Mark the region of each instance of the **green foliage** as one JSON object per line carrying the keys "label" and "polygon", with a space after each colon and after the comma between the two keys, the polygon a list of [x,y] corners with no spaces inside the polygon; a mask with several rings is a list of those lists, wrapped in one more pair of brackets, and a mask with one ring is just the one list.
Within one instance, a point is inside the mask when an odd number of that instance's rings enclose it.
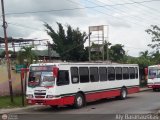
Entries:
{"label": "green foliage", "polygon": [[110,47],[110,53],[109,51],[110,60],[114,61],[115,62],[122,62],[124,60],[125,52],[123,48],[124,46],[120,44],[116,44],[116,45]]}
{"label": "green foliage", "polygon": [[[11,56],[14,55],[14,52],[10,50],[8,52]],[[5,57],[6,53],[4,50],[1,54],[2,57]]]}
{"label": "green foliage", "polygon": [[20,65],[21,64],[26,64],[27,66],[33,63],[33,60],[37,60],[37,57],[33,51],[32,52],[33,47],[31,46],[29,47],[22,47],[20,51],[19,51],[17,55],[17,59]]}
{"label": "green foliage", "polygon": [[[103,59],[102,54],[103,56],[102,52],[103,54],[103,45],[99,45],[99,44],[92,43],[91,48],[91,60],[95,60],[94,61],[98,60],[102,60]],[[107,54],[109,54],[109,46],[112,44],[110,43],[105,41],[104,46],[104,60],[107,60]]]}
{"label": "green foliage", "polygon": [[[10,96],[1,96],[0,99],[0,108],[9,108],[18,107],[22,107],[22,97],[20,96],[14,96],[14,101],[15,102],[11,103]],[[25,104],[26,106],[26,103]]]}
{"label": "green foliage", "polygon": [[148,46],[150,46],[152,48],[156,48],[158,50],[160,47],[160,42],[159,44],[160,40],[160,28],[156,25],[151,25],[151,29],[147,29],[146,32],[152,36],[152,43],[154,44],[148,44]]}
{"label": "green foliage", "polygon": [[84,61],[88,59],[88,57],[86,57],[86,49],[84,49],[84,42],[85,42],[87,38],[86,39],[86,34],[85,32],[81,33],[79,29],[80,28],[73,29],[70,25],[66,26],[66,32],[61,23],[57,23],[58,27],[58,31],[56,33],[52,28],[50,25],[46,24],[43,26],[45,26],[47,30],[46,30],[48,34],[52,39],[53,41],[53,45],[52,49],[56,51],[60,56],[62,60],[65,60],[70,61],[68,60],[75,61]]}

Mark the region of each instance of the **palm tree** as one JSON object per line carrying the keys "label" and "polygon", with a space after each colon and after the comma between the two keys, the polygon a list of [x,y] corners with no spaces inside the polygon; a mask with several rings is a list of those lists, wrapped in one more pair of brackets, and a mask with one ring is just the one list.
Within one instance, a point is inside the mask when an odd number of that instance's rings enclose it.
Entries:
{"label": "palm tree", "polygon": [[149,51],[147,50],[143,52],[140,52],[140,57],[143,57],[147,59],[149,58]]}
{"label": "palm tree", "polygon": [[37,61],[37,57],[36,54],[31,50],[35,47],[30,46],[28,47],[23,46],[19,52],[18,51],[17,59],[19,62],[19,64],[24,64],[26,61],[26,64],[27,66],[31,64],[32,62],[33,64],[33,60],[36,59]]}

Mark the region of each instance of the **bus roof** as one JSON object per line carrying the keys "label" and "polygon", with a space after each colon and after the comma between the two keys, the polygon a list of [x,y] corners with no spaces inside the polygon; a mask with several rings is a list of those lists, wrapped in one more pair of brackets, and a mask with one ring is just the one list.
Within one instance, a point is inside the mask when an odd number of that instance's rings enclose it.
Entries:
{"label": "bus roof", "polygon": [[78,63],[71,62],[73,63],[69,62],[63,62],[59,63],[42,63],[32,64],[29,66],[46,66],[53,65],[57,66],[62,65],[109,65],[120,66],[118,65],[127,66],[138,66],[138,64],[125,64],[111,63],[91,63],[87,62],[89,63],[85,62],[81,63],[76,62]]}
{"label": "bus roof", "polygon": [[148,68],[153,67],[159,67],[160,69],[160,65],[152,65],[147,67],[150,67]]}

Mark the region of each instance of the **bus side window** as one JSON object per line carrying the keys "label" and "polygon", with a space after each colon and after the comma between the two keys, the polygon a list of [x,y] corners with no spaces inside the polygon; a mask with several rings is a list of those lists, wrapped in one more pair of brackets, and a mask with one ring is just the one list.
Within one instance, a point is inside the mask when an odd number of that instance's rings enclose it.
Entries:
{"label": "bus side window", "polygon": [[125,80],[129,79],[129,71],[128,67],[123,67],[123,79]]}
{"label": "bus side window", "polygon": [[80,78],[80,82],[83,83],[89,82],[89,72],[88,67],[79,67],[79,72]]}
{"label": "bus side window", "polygon": [[135,79],[135,69],[132,67],[130,67],[129,70],[130,75],[130,79]]}
{"label": "bus side window", "polygon": [[99,81],[99,79],[98,68],[96,67],[90,67],[90,78],[91,82],[95,82]]}
{"label": "bus side window", "polygon": [[116,74],[116,80],[122,80],[122,68],[121,67],[117,67],[115,68]]}
{"label": "bus side window", "polygon": [[79,83],[79,81],[78,68],[76,67],[71,67],[71,79],[73,84],[78,83]]}
{"label": "bus side window", "polygon": [[69,84],[69,72],[66,70],[60,70],[58,74],[57,85],[58,86],[65,85]]}
{"label": "bus side window", "polygon": [[107,68],[105,67],[99,67],[99,68],[100,81],[107,81]]}
{"label": "bus side window", "polygon": [[115,71],[114,67],[108,67],[108,80],[110,81],[115,80]]}
{"label": "bus side window", "polygon": [[135,77],[138,78],[138,69],[139,68],[135,67]]}

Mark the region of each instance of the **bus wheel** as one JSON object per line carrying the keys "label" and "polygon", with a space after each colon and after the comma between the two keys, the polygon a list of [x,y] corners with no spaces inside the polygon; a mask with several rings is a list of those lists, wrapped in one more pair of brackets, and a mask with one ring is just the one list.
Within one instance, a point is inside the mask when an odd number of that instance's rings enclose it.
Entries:
{"label": "bus wheel", "polygon": [[75,101],[74,104],[75,108],[80,108],[84,106],[85,102],[84,97],[81,93],[77,93],[75,97]]}
{"label": "bus wheel", "polygon": [[126,88],[122,88],[120,94],[120,99],[123,100],[127,98],[127,89]]}

